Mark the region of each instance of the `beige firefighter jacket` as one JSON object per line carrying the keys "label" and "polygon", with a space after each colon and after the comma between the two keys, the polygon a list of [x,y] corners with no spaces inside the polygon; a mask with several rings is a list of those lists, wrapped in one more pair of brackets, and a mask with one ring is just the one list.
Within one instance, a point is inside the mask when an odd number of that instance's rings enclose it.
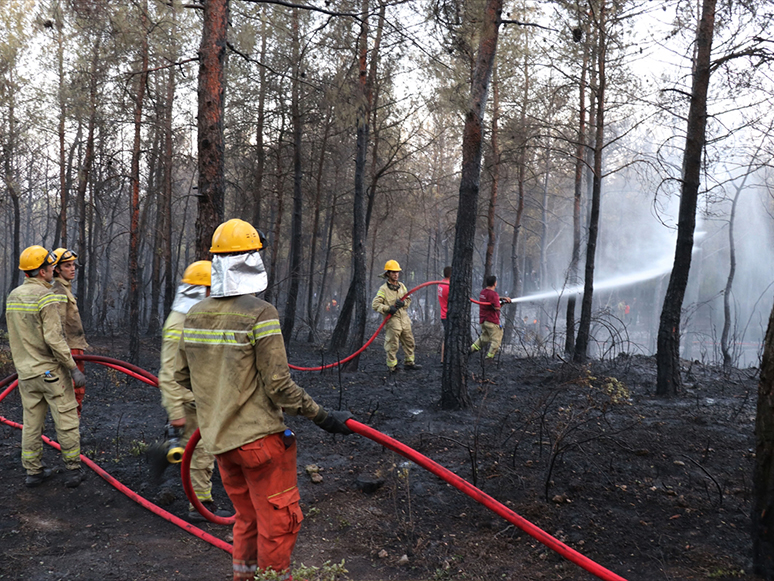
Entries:
{"label": "beige firefighter jacket", "polygon": [[164,324],[162,332],[161,357],[160,369],[158,375],[159,387],[161,392],[162,404],[166,411],[170,421],[178,420],[185,417],[185,404],[193,402],[194,397],[192,392],[178,384],[174,379],[175,364],[178,348],[182,334],[186,315],[176,311],[171,311]]}
{"label": "beige firefighter jacket", "polygon": [[70,349],[75,349],[88,350],[89,346],[86,340],[77,304],[76,299],[72,292],[71,282],[59,277],[54,276],[52,291],[56,294],[65,296],[67,300],[59,303],[60,314],[66,341]]}
{"label": "beige firefighter jacket", "polygon": [[[395,290],[390,289],[386,281],[379,289],[375,297],[372,302],[372,309],[382,314],[386,317],[389,313],[390,307],[408,292],[404,284],[400,282],[398,283],[399,289]],[[411,303],[411,297],[404,298],[405,306],[397,310],[396,312],[386,324],[387,328],[411,330],[411,322],[408,313],[408,308]]]}
{"label": "beige firefighter jacket", "polygon": [[194,305],[187,314],[176,361],[174,378],[179,384],[192,390],[195,399],[202,438],[209,452],[220,454],[286,429],[282,412],[314,418],[321,407],[291,379],[277,311],[272,305],[251,295],[221,298],[209,297]]}
{"label": "beige firefighter jacket", "polygon": [[11,291],[6,301],[6,315],[12,358],[20,380],[31,379],[39,376],[61,364],[70,370],[75,369],[76,365],[63,334],[58,305],[65,298],[52,292],[50,284],[37,278],[27,278],[20,286]]}

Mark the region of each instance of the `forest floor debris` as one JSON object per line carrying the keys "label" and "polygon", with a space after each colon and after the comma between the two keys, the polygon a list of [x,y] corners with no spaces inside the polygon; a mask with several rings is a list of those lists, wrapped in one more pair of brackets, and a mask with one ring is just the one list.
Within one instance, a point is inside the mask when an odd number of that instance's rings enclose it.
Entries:
{"label": "forest floor debris", "polygon": [[[459,413],[439,409],[441,367],[437,353],[420,348],[421,372],[387,374],[382,351],[376,344],[362,356],[358,373],[293,373],[295,379],[328,409],[349,408],[355,418],[409,445],[468,480],[538,526],[605,567],[630,580],[679,579],[755,579],[750,573],[750,521],[757,373],[756,369],[735,370],[726,377],[719,368],[687,362],[685,392],[671,401],[655,398],[655,358],[624,355],[583,368],[547,358],[517,359],[504,353],[493,367],[471,359],[473,408]],[[360,436],[331,436],[302,418],[287,419],[298,438],[299,483],[305,517],[293,560],[321,579],[324,574],[355,581],[527,580],[592,579],[588,574],[418,466]],[[20,458],[20,431],[3,425],[0,429],[0,544],[0,579],[211,580],[230,579],[230,556],[141,508],[91,472],[79,489],[65,489],[61,472],[35,490],[25,487]],[[156,390],[104,367],[87,364],[88,384],[81,431],[83,452],[126,485],[183,519],[188,507],[176,469],[169,467],[160,486],[151,484],[143,450],[162,435],[165,419]],[[322,355],[305,344],[292,344],[288,359],[300,365],[317,365]],[[0,403],[0,415],[21,423],[21,402],[16,391]],[[96,353],[114,356],[126,349],[116,338],[91,339]],[[140,366],[157,372],[158,346],[148,342]],[[230,529],[208,523],[200,526],[215,536],[228,540]],[[218,506],[231,506],[216,476],[214,496]],[[44,454],[49,467],[62,467],[57,453],[49,447]],[[304,470],[314,464],[323,480],[314,484]]]}

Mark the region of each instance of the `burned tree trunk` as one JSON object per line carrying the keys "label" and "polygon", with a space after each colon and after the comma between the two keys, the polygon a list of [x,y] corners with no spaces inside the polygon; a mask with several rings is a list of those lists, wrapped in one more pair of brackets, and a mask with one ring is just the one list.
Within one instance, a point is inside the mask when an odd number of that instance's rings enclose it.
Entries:
{"label": "burned tree trunk", "polygon": [[203,4],[203,32],[199,52],[198,105],[198,214],[196,224],[196,260],[208,259],[212,233],[223,220],[224,191],[225,193],[223,115],[225,92],[226,43],[229,9],[229,0],[205,0]]}
{"label": "burned tree trunk", "polygon": [[131,190],[129,268],[129,352],[131,361],[135,361],[139,358],[140,316],[140,293],[139,254],[140,170],[141,140],[143,105],[147,86],[149,54],[147,24],[147,1],[141,9],[141,51],[140,70],[137,76],[137,86],[135,96],[134,125],[134,138],[130,170]]}
{"label": "burned tree trunk", "polygon": [[702,13],[696,37],[696,52],[693,70],[692,87],[682,171],[683,176],[678,223],[678,232],[674,262],[661,314],[657,342],[657,395],[670,397],[680,392],[681,382],[679,355],[680,349],[680,317],[691,264],[702,159],[706,138],[707,98],[711,69],[711,51],[714,29],[716,0],[703,0]]}
{"label": "burned tree trunk", "polygon": [[[573,242],[571,262],[568,270],[567,281],[570,286],[574,286],[578,281],[578,271],[580,259],[581,231],[581,210],[584,162],[586,151],[586,78],[588,66],[588,45],[584,47],[581,75],[579,86],[579,113],[576,152],[574,193],[573,206]],[[569,293],[566,311],[565,353],[571,355],[575,349],[575,319],[576,293]]]}
{"label": "burned tree trunk", "polygon": [[471,87],[471,96],[464,126],[462,150],[463,154],[455,239],[447,318],[449,322],[445,336],[446,354],[443,367],[441,399],[441,406],[445,409],[459,409],[469,407],[471,402],[467,389],[467,357],[470,344],[470,308],[469,295],[472,284],[472,264],[475,236],[481,162],[483,118],[486,104],[489,83],[497,46],[503,0],[487,0]]}
{"label": "burned tree trunk", "polygon": [[764,346],[758,394],[755,434],[756,438],[756,452],[753,482],[752,535],[753,545],[753,561],[754,573],[769,581],[774,580],[774,307],[770,316]]}
{"label": "burned tree trunk", "polygon": [[293,139],[293,212],[291,224],[290,273],[290,285],[287,297],[282,328],[282,334],[286,343],[290,341],[295,323],[296,307],[301,275],[302,217],[303,196],[302,191],[301,144],[302,136],[302,122],[300,110],[300,37],[298,8],[293,8],[292,28],[293,32],[292,49],[293,70],[291,108]]}
{"label": "burned tree trunk", "polygon": [[492,161],[491,176],[491,187],[487,218],[487,227],[488,237],[485,255],[484,276],[484,282],[493,272],[492,262],[496,240],[495,224],[500,168],[500,153],[498,137],[499,105],[499,89],[497,79],[497,70],[495,65],[493,72],[492,89],[493,87],[493,102],[491,132]]}
{"label": "burned tree trunk", "polygon": [[584,279],[584,290],[581,308],[581,314],[573,359],[577,363],[583,363],[587,359],[590,334],[593,299],[593,289],[595,269],[596,246],[598,236],[602,175],[602,159],[604,144],[604,125],[606,74],[605,68],[607,43],[606,24],[606,8],[604,2],[600,5],[597,35],[597,48],[596,52],[598,85],[596,92],[596,114],[595,119],[596,125],[595,134],[591,205],[590,210]]}

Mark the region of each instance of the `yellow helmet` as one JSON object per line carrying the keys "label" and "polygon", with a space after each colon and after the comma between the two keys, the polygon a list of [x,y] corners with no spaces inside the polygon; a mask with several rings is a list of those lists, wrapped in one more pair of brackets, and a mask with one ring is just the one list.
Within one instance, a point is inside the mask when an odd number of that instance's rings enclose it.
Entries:
{"label": "yellow helmet", "polygon": [[54,253],[47,250],[43,247],[39,245],[35,245],[27,248],[20,254],[19,261],[19,270],[26,271],[33,271],[47,265],[55,264],[56,260]]}
{"label": "yellow helmet", "polygon": [[239,252],[244,252],[254,250],[260,250],[263,246],[261,237],[253,226],[247,222],[239,219],[231,219],[218,226],[213,235],[212,240],[211,253],[216,254]]}
{"label": "yellow helmet", "polygon": [[402,271],[402,270],[399,264],[396,260],[389,260],[385,263],[384,270],[387,271]]}
{"label": "yellow helmet", "polygon": [[211,261],[196,261],[187,267],[183,275],[182,282],[187,284],[211,287]]}
{"label": "yellow helmet", "polygon": [[53,253],[56,257],[55,264],[59,264],[65,262],[75,261],[77,259],[77,255],[74,251],[64,248],[60,247],[53,251]]}

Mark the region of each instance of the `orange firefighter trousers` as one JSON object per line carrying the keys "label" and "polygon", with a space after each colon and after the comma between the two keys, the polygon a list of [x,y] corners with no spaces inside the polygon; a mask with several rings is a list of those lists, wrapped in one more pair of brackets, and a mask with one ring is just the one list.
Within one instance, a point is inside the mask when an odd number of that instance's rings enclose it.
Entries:
{"label": "orange firefighter trousers", "polygon": [[233,529],[233,548],[232,557],[234,581],[250,580],[254,578],[256,569],[270,569],[280,572],[289,569],[291,554],[295,544],[303,517],[299,505],[300,498],[297,485],[295,437],[288,438],[288,448],[282,433],[276,433],[216,456],[223,484],[236,511],[236,519]]}

